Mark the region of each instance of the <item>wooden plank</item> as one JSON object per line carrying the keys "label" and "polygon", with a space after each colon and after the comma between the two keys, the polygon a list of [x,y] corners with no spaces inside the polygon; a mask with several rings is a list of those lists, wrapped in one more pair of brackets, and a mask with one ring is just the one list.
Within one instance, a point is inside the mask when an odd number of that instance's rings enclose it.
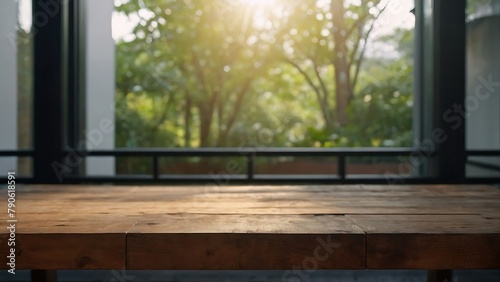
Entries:
{"label": "wooden plank", "polygon": [[87,200],[97,200],[102,199],[109,200],[109,194],[131,200],[138,195],[143,199],[152,199],[157,196],[168,197],[187,196],[197,194],[246,195],[256,195],[265,196],[268,194],[278,193],[303,195],[303,193],[314,195],[322,193],[332,193],[339,195],[355,196],[360,194],[373,193],[372,195],[388,195],[400,193],[426,194],[467,195],[473,194],[476,196],[491,194],[500,195],[500,189],[492,186],[478,185],[412,185],[398,186],[376,185],[328,185],[316,186],[312,185],[296,186],[220,186],[215,185],[193,186],[121,186],[51,185],[22,185],[18,186],[18,193],[23,196],[30,197],[42,196],[50,194],[58,199],[65,198],[77,200],[86,200],[81,196],[85,196]]}
{"label": "wooden plank", "polygon": [[430,214],[428,215],[347,215],[346,218],[350,220],[368,234],[425,234],[493,234],[500,233],[500,221],[493,219],[489,219],[480,215],[438,215]]}
{"label": "wooden plank", "polygon": [[[133,224],[128,225],[125,229],[123,223],[118,222],[97,220],[93,222],[63,221],[55,220],[48,223],[38,221],[34,222],[30,221],[25,221],[21,222],[16,226],[19,226],[19,231],[16,231],[17,235],[32,235],[55,234],[79,234],[83,235],[88,234],[100,235],[113,234],[126,234],[127,230],[131,228]],[[6,233],[2,231],[1,233]]]}
{"label": "wooden plank", "polygon": [[[493,213],[500,210],[500,190],[495,188],[486,186],[471,187],[456,185],[450,186],[327,186],[231,187],[207,186],[203,187],[129,187],[63,186],[59,187],[47,186],[28,186],[20,190],[18,212],[26,215],[39,213],[56,215],[65,214],[86,214],[90,216],[102,214],[118,214],[135,215],[168,213],[231,214],[403,214],[472,214]],[[46,195],[57,196],[59,201],[49,201]],[[5,218],[5,214],[0,216]]]}
{"label": "wooden plank", "polygon": [[128,231],[129,234],[138,233],[138,234],[151,233],[155,234],[172,233],[253,233],[314,234],[365,234],[362,230],[343,216],[329,215],[229,215],[198,214],[167,214],[163,215],[145,216],[139,220],[137,224]]}
{"label": "wooden plank", "polygon": [[[69,269],[121,269],[125,267],[126,247],[126,233],[136,222],[137,218],[118,215],[109,215],[89,216],[84,214],[74,215],[61,213],[52,215],[42,214],[17,214],[17,220],[15,233],[16,269],[41,269],[46,270]],[[0,253],[9,253],[9,247],[7,246],[8,232],[7,228],[2,228],[0,236]],[[0,260],[0,269],[7,269],[7,259],[4,255]]]}
{"label": "wooden plank", "polygon": [[[274,270],[291,269],[297,266],[307,270],[324,269],[364,269],[364,235],[346,235],[304,234],[241,234],[212,233],[205,234],[128,234],[128,249],[127,268],[138,270],[158,269],[181,270]],[[327,255],[326,250],[321,248],[321,242],[326,242],[333,247],[327,249],[332,251],[331,257]],[[315,256],[316,251],[321,255]]]}
{"label": "wooden plank", "polygon": [[197,270],[273,270],[298,268],[303,269],[365,269],[364,233],[358,228],[341,216],[329,216],[320,220],[314,216],[302,216],[286,215],[278,216],[268,215],[264,216],[220,215],[194,215],[187,214],[179,216],[164,216],[153,220],[145,219],[132,228],[127,237],[127,268],[142,270],[148,269]]}
{"label": "wooden plank", "polygon": [[382,215],[352,215],[347,217],[367,233],[367,243],[366,256],[368,269],[496,269],[500,268],[500,221],[488,219],[479,215]]}
{"label": "wooden plank", "polygon": [[444,236],[443,234],[369,234],[367,237],[367,265],[368,269],[500,269],[500,234],[469,234],[465,235],[453,234]]}
{"label": "wooden plank", "polygon": [[[66,269],[66,270],[89,269],[121,269],[125,267],[126,239],[126,234],[120,234],[16,234],[16,269],[21,270],[39,269],[50,270]],[[0,253],[8,255],[7,234],[0,234]],[[0,258],[0,269],[7,269],[7,259],[5,255]]]}
{"label": "wooden plank", "polygon": [[[171,267],[175,269],[188,269],[198,264],[199,269],[288,269],[292,266],[302,267],[305,259],[313,257],[320,238],[334,240],[339,250],[317,265],[318,269],[364,268],[366,263],[372,268],[418,268],[447,269],[452,268],[498,267],[500,210],[500,189],[489,186],[452,185],[419,185],[397,186],[368,185],[340,186],[186,186],[181,187],[35,185],[18,187],[16,202],[20,266],[38,269],[57,269],[46,267],[50,265],[66,269],[122,269],[125,265],[125,241],[127,235],[128,243],[129,268],[148,269],[155,267]],[[0,229],[0,252],[6,252],[6,230]],[[5,202],[6,193],[0,192],[0,201]],[[367,259],[365,263],[365,237],[368,248]],[[102,242],[98,247],[102,252],[95,250],[95,241]],[[7,220],[7,213],[2,213],[0,219]],[[63,252],[57,244],[68,246]],[[235,259],[229,262],[225,256]]]}

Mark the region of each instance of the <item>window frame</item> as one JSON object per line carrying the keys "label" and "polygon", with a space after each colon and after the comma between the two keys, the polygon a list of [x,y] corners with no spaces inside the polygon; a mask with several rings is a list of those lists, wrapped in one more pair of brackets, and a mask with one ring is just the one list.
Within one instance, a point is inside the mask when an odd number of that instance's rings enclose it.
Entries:
{"label": "window frame", "polygon": [[[85,35],[86,12],[82,0],[61,1],[61,12],[50,18],[46,26],[38,31],[34,39],[34,150],[0,151],[0,156],[33,156],[33,177],[20,180],[27,183],[200,183],[214,180],[214,176],[193,177],[189,175],[165,177],[160,174],[159,157],[220,156],[244,156],[247,160],[245,178],[234,177],[230,183],[372,183],[376,184],[447,183],[500,183],[500,178],[466,178],[465,171],[467,156],[500,156],[500,150],[465,151],[465,125],[454,131],[443,119],[444,113],[455,104],[465,104],[465,74],[466,0],[416,0],[416,54],[414,130],[417,142],[413,148],[343,148],[333,149],[287,148],[245,149],[235,148],[167,149],[149,149],[94,151],[90,152],[78,147],[83,137],[81,133],[85,128]],[[290,178],[290,176],[260,177],[255,175],[254,159],[261,156],[331,156],[339,158],[337,175],[317,177],[311,176]],[[388,179],[388,175],[377,177],[351,177],[346,174],[346,159],[355,156],[406,156],[423,154],[433,160],[419,168],[417,177]],[[153,169],[151,177],[85,177],[85,160],[86,156],[138,156],[152,158]],[[54,169],[54,164],[67,164],[68,156],[73,153],[82,156],[81,164],[61,181]],[[433,141],[434,129],[442,129],[447,138],[445,142],[433,143],[434,147],[421,146],[428,140]],[[52,0],[33,0],[33,17],[44,10],[38,3]],[[432,8],[432,13],[427,13],[427,8]],[[430,175],[430,177],[419,177],[418,175]],[[423,48],[429,43],[430,49]]]}

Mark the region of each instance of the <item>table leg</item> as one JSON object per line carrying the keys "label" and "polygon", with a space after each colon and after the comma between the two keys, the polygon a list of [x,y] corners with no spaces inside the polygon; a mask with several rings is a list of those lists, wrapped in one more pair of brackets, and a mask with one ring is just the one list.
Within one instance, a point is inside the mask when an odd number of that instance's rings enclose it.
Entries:
{"label": "table leg", "polygon": [[31,273],[31,281],[34,282],[57,282],[57,271],[55,270],[32,270]]}
{"label": "table leg", "polygon": [[453,275],[452,270],[432,270],[428,271],[428,282],[453,282]]}

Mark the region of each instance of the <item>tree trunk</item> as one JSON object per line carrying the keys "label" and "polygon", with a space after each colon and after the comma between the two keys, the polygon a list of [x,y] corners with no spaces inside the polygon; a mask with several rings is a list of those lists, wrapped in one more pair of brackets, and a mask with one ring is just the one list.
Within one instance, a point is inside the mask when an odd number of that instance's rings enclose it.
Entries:
{"label": "tree trunk", "polygon": [[184,139],[185,146],[186,148],[190,147],[191,135],[191,99],[189,95],[189,94],[186,93],[185,112],[184,120],[185,132],[185,141]]}
{"label": "tree trunk", "polygon": [[332,21],[333,23],[332,34],[334,42],[334,52],[333,56],[334,68],[334,77],[336,85],[336,111],[338,124],[341,128],[348,124],[347,115],[347,108],[350,95],[350,71],[347,59],[347,48],[346,46],[347,34],[345,26],[345,22],[343,0],[332,0],[331,5],[331,11],[333,16]]}
{"label": "tree trunk", "polygon": [[209,145],[210,130],[212,117],[212,114],[209,108],[206,104],[202,104],[197,108],[199,108],[200,128],[200,147],[208,147]]}
{"label": "tree trunk", "polygon": [[226,125],[223,131],[221,131],[218,137],[216,144],[217,147],[223,146],[227,141],[228,136],[231,129],[235,122],[238,115],[241,111],[244,100],[252,82],[253,78],[247,79],[239,90],[237,94],[237,99],[234,105],[232,105],[232,112],[230,113],[225,125]]}

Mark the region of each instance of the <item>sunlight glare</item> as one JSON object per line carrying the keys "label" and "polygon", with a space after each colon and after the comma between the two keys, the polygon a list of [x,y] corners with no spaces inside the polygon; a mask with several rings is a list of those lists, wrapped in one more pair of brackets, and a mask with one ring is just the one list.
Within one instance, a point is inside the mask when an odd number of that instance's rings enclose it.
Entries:
{"label": "sunlight glare", "polygon": [[[277,16],[277,8],[281,7],[279,0],[235,0],[248,7],[255,12],[251,14],[253,18],[253,23],[252,25],[255,30],[261,30],[266,29],[268,30],[272,28],[272,24],[270,20],[271,15]],[[252,13],[247,10],[247,13]]]}
{"label": "sunlight glare", "polygon": [[253,6],[260,8],[269,7],[274,5],[276,1],[274,0],[240,0],[243,4]]}
{"label": "sunlight glare", "polygon": [[28,32],[31,28],[32,22],[32,17],[31,13],[32,5],[31,1],[25,0],[19,0],[18,4],[19,6],[19,24],[22,29]]}

